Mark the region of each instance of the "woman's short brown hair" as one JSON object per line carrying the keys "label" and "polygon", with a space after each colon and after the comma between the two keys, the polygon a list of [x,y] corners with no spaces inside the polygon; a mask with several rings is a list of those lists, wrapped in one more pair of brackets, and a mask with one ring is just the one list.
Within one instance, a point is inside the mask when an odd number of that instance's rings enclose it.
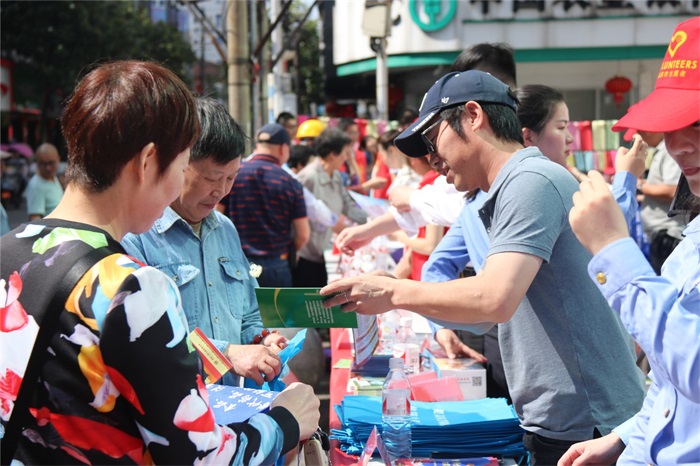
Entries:
{"label": "woman's short brown hair", "polygon": [[177,155],[192,145],[197,139],[200,129],[195,100],[186,85],[171,71],[155,63],[138,61],[116,61],[98,66],[81,79],[69,100],[61,119],[61,125],[68,149],[67,179],[88,192],[99,193],[111,186],[117,179],[125,165],[152,141],[156,149],[159,173],[163,174]]}

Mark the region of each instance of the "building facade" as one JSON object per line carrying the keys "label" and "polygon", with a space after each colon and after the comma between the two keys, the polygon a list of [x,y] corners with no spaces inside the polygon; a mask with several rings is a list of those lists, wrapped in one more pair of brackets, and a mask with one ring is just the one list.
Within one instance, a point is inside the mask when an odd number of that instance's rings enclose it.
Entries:
{"label": "building facade", "polygon": [[[424,93],[437,78],[448,71],[452,62],[463,49],[480,42],[505,42],[514,47],[519,85],[538,83],[551,86],[563,92],[569,105],[572,119],[618,119],[631,104],[646,96],[653,88],[669,39],[677,24],[700,13],[700,0],[655,1],[555,0],[393,0],[391,8],[391,25],[387,48],[390,89],[403,98],[390,109],[390,118],[404,107],[418,108]],[[370,46],[370,38],[363,33],[362,25],[365,2],[361,0],[339,0],[323,3],[325,54],[325,70],[329,95],[337,100],[358,98],[373,101],[375,94],[376,57]],[[620,102],[613,102],[613,95],[605,91],[605,82],[616,76],[625,76],[633,85]]]}

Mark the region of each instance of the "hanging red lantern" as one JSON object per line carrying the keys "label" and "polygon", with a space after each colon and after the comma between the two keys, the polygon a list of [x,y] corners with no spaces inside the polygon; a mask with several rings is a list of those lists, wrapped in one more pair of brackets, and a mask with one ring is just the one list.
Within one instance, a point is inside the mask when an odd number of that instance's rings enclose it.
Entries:
{"label": "hanging red lantern", "polygon": [[624,94],[630,91],[632,87],[632,83],[631,80],[623,76],[617,75],[605,82],[605,90],[613,95],[613,100],[618,108],[622,102],[624,98]]}
{"label": "hanging red lantern", "polygon": [[389,109],[393,111],[399,103],[403,100],[404,96],[404,92],[399,88],[391,84],[388,89],[388,99]]}

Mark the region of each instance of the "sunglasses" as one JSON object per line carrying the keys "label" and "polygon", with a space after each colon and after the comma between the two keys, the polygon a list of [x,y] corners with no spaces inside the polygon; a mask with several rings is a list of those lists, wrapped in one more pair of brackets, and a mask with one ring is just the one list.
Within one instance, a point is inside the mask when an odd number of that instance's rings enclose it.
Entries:
{"label": "sunglasses", "polygon": [[428,151],[431,156],[437,155],[437,150],[434,144],[427,136],[431,131],[443,121],[443,117],[439,117],[436,121],[423,131],[421,133],[421,137]]}

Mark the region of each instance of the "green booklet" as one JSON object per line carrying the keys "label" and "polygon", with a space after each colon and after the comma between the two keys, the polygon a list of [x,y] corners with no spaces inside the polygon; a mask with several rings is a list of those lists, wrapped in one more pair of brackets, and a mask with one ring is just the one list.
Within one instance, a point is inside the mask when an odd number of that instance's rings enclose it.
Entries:
{"label": "green booklet", "polygon": [[353,312],[345,313],[341,311],[340,306],[336,306],[327,309],[323,307],[322,302],[325,298],[318,293],[321,288],[256,288],[255,290],[263,324],[268,327],[333,328],[358,328],[357,315]]}

